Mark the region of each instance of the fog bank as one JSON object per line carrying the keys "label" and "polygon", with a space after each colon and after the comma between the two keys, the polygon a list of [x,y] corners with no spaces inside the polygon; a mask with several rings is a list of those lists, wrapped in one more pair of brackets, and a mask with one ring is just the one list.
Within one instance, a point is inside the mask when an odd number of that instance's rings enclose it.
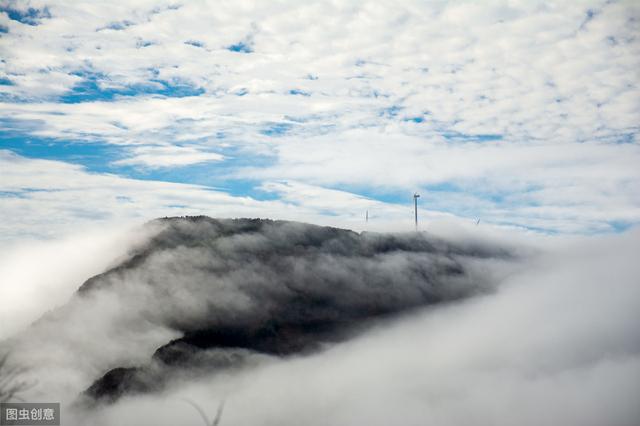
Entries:
{"label": "fog bank", "polygon": [[[456,235],[452,241],[427,234],[363,234],[287,222],[251,221],[221,221],[202,219],[155,221],[137,232],[145,238],[133,238],[109,270],[88,280],[69,301],[2,345],[12,350],[12,362],[26,367],[38,384],[24,395],[27,400],[63,401],[64,424],[129,425],[203,424],[196,410],[183,399],[198,403],[212,419],[221,401],[226,401],[221,424],[264,425],[389,424],[494,425],[531,424],[604,425],[636,425],[640,416],[636,402],[640,394],[640,290],[639,273],[640,231],[632,230],[620,235],[535,243],[535,250],[525,240]],[[97,403],[87,404],[84,392],[108,372],[124,367],[136,373],[95,394]],[[60,288],[62,295],[74,286],[67,283]]]}
{"label": "fog bank", "polygon": [[575,425],[637,425],[640,418],[640,336],[637,331],[640,315],[640,288],[637,255],[640,249],[640,233],[636,230],[620,236],[596,238],[558,249],[532,261],[526,270],[508,278],[497,293],[423,311],[386,325],[320,354],[302,358],[279,361],[223,376],[212,376],[176,387],[161,396],[128,398],[99,412],[100,424],[175,424],[202,425],[196,411],[180,399],[196,400],[212,417],[220,401],[226,400],[222,424],[263,425],[363,425],[425,425],[529,425],[552,424]]}

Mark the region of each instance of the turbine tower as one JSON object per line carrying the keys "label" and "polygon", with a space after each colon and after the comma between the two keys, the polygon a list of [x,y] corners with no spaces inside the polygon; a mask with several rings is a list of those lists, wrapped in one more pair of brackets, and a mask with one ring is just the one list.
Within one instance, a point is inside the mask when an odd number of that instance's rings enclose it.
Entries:
{"label": "turbine tower", "polygon": [[417,192],[413,194],[414,202],[414,206],[415,224],[415,230],[418,231],[418,216],[417,205],[417,201],[420,196]]}

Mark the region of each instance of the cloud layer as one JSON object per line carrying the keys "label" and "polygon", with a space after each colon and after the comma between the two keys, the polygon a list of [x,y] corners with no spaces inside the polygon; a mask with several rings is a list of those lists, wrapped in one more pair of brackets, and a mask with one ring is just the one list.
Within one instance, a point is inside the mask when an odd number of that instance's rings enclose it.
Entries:
{"label": "cloud layer", "polygon": [[[195,401],[212,417],[221,401],[226,400],[222,424],[388,424],[393,421],[415,426],[426,421],[447,425],[498,424],[635,425],[640,413],[635,402],[640,391],[640,343],[636,331],[640,298],[636,257],[640,240],[637,230],[612,237],[588,237],[578,241],[547,244],[541,252],[524,245],[486,243],[479,240],[453,244],[417,236],[378,236],[403,246],[421,240],[436,252],[382,252],[376,264],[354,266],[359,257],[334,258],[328,267],[326,253],[339,253],[343,244],[329,237],[316,251],[303,249],[325,232],[351,240],[350,234],[296,224],[262,228],[257,234],[234,233],[216,238],[187,222],[168,232],[155,229],[130,247],[124,266],[88,282],[82,296],[73,298],[66,307],[53,311],[5,345],[14,348],[12,361],[29,366],[39,384],[26,396],[70,401],[95,378],[111,367],[147,365],[155,350],[205,318],[219,325],[230,312],[251,312],[251,299],[257,294],[268,295],[257,311],[268,315],[282,299],[274,286],[251,286],[270,282],[268,251],[283,251],[286,245],[301,255],[291,273],[325,281],[308,289],[314,296],[329,296],[336,302],[358,306],[377,300],[385,307],[402,301],[404,292],[423,282],[414,273],[440,270],[445,275],[426,276],[432,296],[441,278],[450,290],[488,285],[496,291],[452,303],[431,305],[398,318],[382,321],[351,339],[302,356],[284,357],[218,348],[197,359],[228,366],[233,359],[245,359],[230,369],[183,371],[166,383],[162,392],[126,396],[113,405],[88,407],[64,405],[65,420],[70,424],[199,424],[198,413],[183,400]],[[350,298],[361,290],[358,280],[340,281],[344,274],[355,276],[368,269],[399,278],[392,287],[364,285],[367,298]],[[206,279],[230,266],[230,270],[215,281],[216,291],[205,297],[196,297]],[[197,239],[227,254],[213,262],[195,243]],[[235,268],[235,256],[244,253],[256,261],[246,268]],[[501,261],[505,246],[521,260],[516,265]],[[447,275],[457,263],[465,272],[464,276]],[[390,292],[385,299],[370,295],[384,289]],[[406,287],[402,271],[414,271]],[[212,306],[217,315],[200,315]],[[308,312],[325,313],[324,304]],[[285,303],[279,307],[286,310],[298,304]],[[149,242],[158,250],[146,252]],[[274,283],[287,283],[286,275]],[[406,300],[416,301],[410,290]],[[491,257],[468,257],[473,253]],[[335,291],[341,281],[346,288]],[[423,260],[413,264],[414,255]],[[182,245],[186,235],[191,243]]]}
{"label": "cloud layer", "polygon": [[[133,234],[138,241],[125,258],[104,273],[88,279],[66,305],[47,313],[35,323],[9,341],[7,346],[25,366],[38,369],[32,375],[40,378],[35,396],[73,400],[95,380],[112,368],[143,366],[150,361],[150,352],[156,351],[151,368],[139,370],[133,378],[113,379],[114,370],[89,393],[98,400],[116,398],[127,391],[136,389],[161,390],[172,369],[183,365],[194,370],[201,364],[209,371],[230,355],[229,350],[276,356],[316,350],[323,344],[343,340],[371,320],[418,307],[457,299],[489,291],[495,287],[501,264],[509,265],[514,255],[504,247],[481,243],[452,244],[419,234],[358,234],[350,231],[296,223],[255,220],[217,220],[199,217],[191,219],[170,219],[155,221]],[[63,355],[71,345],[76,348],[76,355]],[[169,344],[174,336],[182,339]],[[235,354],[240,361],[246,357]]]}
{"label": "cloud layer", "polygon": [[638,271],[634,257],[640,240],[637,232],[610,239],[600,238],[556,249],[530,263],[530,268],[512,276],[502,285],[498,294],[425,312],[380,329],[319,355],[252,368],[219,378],[206,376],[198,383],[186,384],[158,397],[143,397],[128,399],[101,412],[103,424],[122,422],[136,423],[150,419],[160,425],[178,422],[197,425],[199,420],[195,411],[180,399],[187,398],[200,404],[212,418],[220,401],[226,400],[222,423],[271,425],[308,424],[384,425],[394,423],[421,425],[426,422],[447,425],[537,425],[541,423],[575,425],[634,425],[640,416],[636,402],[640,389],[640,345],[635,328],[638,318],[640,296],[636,278]]}
{"label": "cloud layer", "polygon": [[0,10],[3,42],[1,126],[16,153],[39,157],[29,139],[57,145],[110,147],[98,167],[79,156],[59,155],[57,159],[124,176],[225,187],[233,195],[261,196],[257,188],[284,181],[353,193],[399,204],[416,189],[426,192],[430,209],[469,218],[482,217],[484,222],[552,232],[588,233],[618,231],[639,221],[638,120],[640,116],[638,6],[633,1],[560,3],[530,2],[449,3],[445,2],[340,2],[258,4],[233,2],[187,3],[138,1],[120,5],[109,2],[7,2]]}

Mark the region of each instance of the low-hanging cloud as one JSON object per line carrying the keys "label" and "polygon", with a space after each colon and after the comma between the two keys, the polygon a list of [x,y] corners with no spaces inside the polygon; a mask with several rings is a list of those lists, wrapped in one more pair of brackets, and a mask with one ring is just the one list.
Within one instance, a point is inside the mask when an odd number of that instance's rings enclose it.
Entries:
{"label": "low-hanging cloud", "polygon": [[[455,244],[417,234],[360,234],[350,231],[289,222],[261,220],[215,220],[204,217],[153,221],[141,233],[154,235],[133,246],[125,259],[115,267],[86,281],[66,306],[47,313],[28,330],[10,340],[9,345],[26,366],[48,365],[52,353],[61,353],[57,368],[38,372],[41,385],[36,392],[52,393],[66,400],[74,400],[86,387],[92,397],[114,399],[129,391],[162,389],[168,371],[152,374],[158,362],[169,370],[186,365],[192,368],[196,359],[204,362],[204,367],[216,366],[222,361],[216,349],[241,349],[247,352],[237,356],[224,352],[223,357],[244,360],[255,354],[280,356],[316,350],[324,345],[346,339],[368,321],[429,304],[458,299],[491,290],[494,286],[493,264],[509,263],[514,255],[506,248],[481,243]],[[89,386],[106,372],[104,379]],[[73,346],[73,354],[64,353]],[[137,370],[121,370],[140,366]]]}
{"label": "low-hanging cloud", "polygon": [[78,283],[104,270],[118,261],[119,256],[123,255],[128,245],[145,238],[141,232],[131,233],[132,225],[116,224],[111,223],[98,229],[94,227],[76,227],[76,232],[61,238],[45,240],[26,239],[5,241],[0,250],[0,298],[3,302],[0,312],[0,339],[6,338],[27,326],[39,317],[43,312],[65,303],[77,289]]}
{"label": "low-hanging cloud", "polygon": [[[353,234],[347,231],[284,222],[220,221],[204,219],[156,221],[155,239],[134,246],[121,266],[88,280],[68,305],[33,325],[31,335],[14,338],[15,358],[44,374],[35,396],[73,400],[108,369],[133,366],[158,386],[125,389],[114,404],[66,407],[69,424],[201,424],[201,419],[182,399],[197,401],[212,417],[221,401],[226,400],[222,424],[428,424],[635,424],[640,415],[633,402],[640,393],[640,340],[635,333],[640,297],[634,253],[638,252],[640,236],[636,230],[617,237],[599,237],[525,256],[511,244],[450,242],[420,235]],[[224,345],[228,336],[207,335],[210,344],[197,346],[200,331],[226,329],[238,337],[257,337],[242,344]],[[158,348],[173,349],[178,349],[195,368],[191,370],[157,354]],[[271,320],[281,340],[262,339],[259,326]],[[329,334],[308,332],[313,319],[336,327]],[[292,341],[303,342],[311,335],[311,350],[288,350]],[[363,328],[352,326],[372,317],[380,319]],[[388,312],[404,312],[403,316],[387,316]]]}

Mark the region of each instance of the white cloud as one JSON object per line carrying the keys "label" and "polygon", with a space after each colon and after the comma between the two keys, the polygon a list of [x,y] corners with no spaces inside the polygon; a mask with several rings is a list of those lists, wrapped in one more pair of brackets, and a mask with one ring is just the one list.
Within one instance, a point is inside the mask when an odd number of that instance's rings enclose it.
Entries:
{"label": "white cloud", "polygon": [[114,164],[121,165],[138,165],[150,168],[157,168],[179,166],[183,166],[200,163],[214,161],[219,161],[224,158],[222,155],[211,152],[204,152],[198,149],[191,147],[169,146],[144,146],[132,148],[133,157],[115,161]]}
{"label": "white cloud", "polygon": [[[199,424],[198,414],[180,400],[185,397],[197,402],[212,416],[221,400],[226,400],[222,423],[254,425],[324,424],[421,425],[426,422],[447,425],[537,425],[541,423],[572,425],[633,425],[639,414],[636,397],[640,391],[640,343],[636,337],[640,308],[637,255],[640,236],[637,229],[614,237],[595,237],[555,241],[536,256],[527,256],[520,268],[507,275],[495,293],[453,304],[433,306],[380,325],[356,338],[311,355],[278,359],[263,359],[247,367],[178,382],[161,394],[126,397],[112,405],[84,411],[78,406],[64,405],[66,421],[70,424]],[[73,314],[63,333],[47,335],[47,324],[39,324],[38,334],[21,338],[24,360],[39,367],[49,387],[52,382],[75,391],[62,395],[57,388],[43,387],[31,393],[46,398],[53,394],[67,401],[116,359],[144,363],[157,345],[174,337],[144,324],[126,327],[131,318],[106,298],[99,305],[102,317],[82,309],[80,302],[70,308]],[[55,348],[76,343],[76,352],[58,351],[46,354],[29,347],[30,340]],[[54,360],[67,369],[64,376],[52,374],[46,366]],[[106,348],[98,330],[115,333]],[[115,325],[104,318],[119,318]]]}
{"label": "white cloud", "polygon": [[[282,195],[281,199],[265,200],[230,195],[222,191],[202,186],[130,179],[108,174],[89,173],[82,167],[55,161],[24,158],[0,149],[0,234],[5,242],[44,237],[53,238],[73,234],[82,229],[90,229],[99,224],[108,225],[139,224],[157,217],[204,214],[215,217],[257,217],[295,220],[360,229],[364,227],[364,215],[367,208],[371,209],[371,229],[411,229],[413,219],[411,208],[370,200],[342,191],[334,191],[303,184],[276,182],[263,184],[265,192],[276,192]],[[449,215],[424,214],[431,219],[444,217],[451,221],[457,220]]]}
{"label": "white cloud", "polygon": [[[165,1],[92,2],[32,0],[3,4],[23,10],[48,7],[50,14],[35,25],[21,24],[0,11],[0,26],[7,29],[0,44],[0,131],[20,137],[107,144],[121,155],[104,160],[112,165],[164,170],[207,162],[228,167],[228,179],[250,180],[267,195],[264,200],[228,194],[220,189],[95,173],[71,163],[28,158],[0,149],[0,278],[0,299],[12,299],[12,306],[0,315],[4,336],[66,298],[78,280],[103,268],[122,248],[118,235],[98,236],[91,228],[138,223],[160,216],[195,214],[292,219],[356,229],[412,229],[411,192],[419,190],[421,227],[435,233],[472,232],[496,235],[525,227],[562,233],[608,232],[640,221],[640,76],[640,6],[636,1],[525,2],[279,2],[202,1],[181,4]],[[574,247],[552,250],[493,296],[414,317],[318,356],[265,365],[257,370],[178,389],[168,397],[192,396],[213,412],[220,398],[229,397],[222,424],[321,424],[462,424],[632,424],[640,415],[635,403],[640,375],[635,325],[640,311],[637,277],[638,232],[633,230],[615,239],[582,240]],[[159,425],[189,422],[165,399],[131,399],[102,413],[104,424],[140,423],[141,418]],[[142,343],[148,352],[169,335],[151,335]],[[139,344],[134,332],[123,337],[123,353]],[[36,250],[40,267],[31,269],[24,250]],[[35,243],[26,240],[73,235],[73,239]],[[237,43],[246,43],[252,53],[229,51]],[[75,94],[82,103],[61,103],[62,96]],[[82,262],[82,267],[58,260],[59,254]],[[94,363],[80,353],[69,363]],[[72,377],[76,387],[88,379]],[[477,228],[470,218],[483,220]]]}
{"label": "white cloud", "polygon": [[[499,223],[517,223],[566,232],[605,229],[603,222],[612,221],[637,222],[640,218],[640,194],[632,188],[640,186],[640,176],[636,166],[640,151],[637,145],[628,144],[612,146],[600,143],[568,144],[561,145],[546,143],[514,144],[505,141],[476,143],[451,143],[442,139],[426,140],[416,137],[391,137],[379,131],[357,130],[343,133],[338,141],[331,135],[316,137],[308,142],[314,146],[313,156],[296,138],[286,138],[277,146],[279,162],[267,170],[257,169],[244,171],[243,176],[256,174],[258,178],[270,179],[287,177],[320,185],[367,187],[381,191],[431,185],[433,190],[423,192],[425,208],[475,212],[486,220]],[[439,184],[456,185],[455,189],[437,189]],[[491,197],[501,199],[492,202]]]}
{"label": "white cloud", "polygon": [[3,308],[0,312],[0,341],[18,332],[50,310],[67,302],[82,282],[92,276],[101,273],[123,254],[131,243],[132,233],[130,228],[119,226],[105,227],[103,223],[99,229],[85,229],[81,232],[55,240],[43,241],[22,240],[18,242],[5,242],[0,252],[0,298],[3,302]]}
{"label": "white cloud", "polygon": [[[11,126],[35,136],[112,143],[135,154],[116,163],[156,168],[230,159],[224,149],[234,149],[250,163],[258,155],[274,160],[252,173],[251,178],[293,181],[334,188],[347,184],[369,194],[381,185],[408,192],[422,186],[442,182],[458,186],[457,193],[443,193],[437,204],[439,210],[483,216],[487,221],[534,226],[553,231],[586,232],[610,230],[613,222],[638,222],[638,173],[632,166],[640,161],[637,146],[640,90],[636,69],[640,69],[638,5],[631,1],[554,4],[490,2],[486,4],[406,1],[394,5],[376,2],[249,4],[235,2],[189,3],[174,8],[165,2],[138,1],[125,4],[61,2],[49,5],[52,17],[33,27],[8,20],[9,33],[4,35],[2,70],[13,83],[0,89],[27,102],[0,104]],[[61,105],[55,97],[92,78],[102,90],[113,90],[113,100]],[[141,87],[162,86],[202,89],[202,96],[176,98],[136,93]],[[510,203],[488,199],[477,188],[499,191]],[[252,53],[232,52],[226,48],[241,41],[251,45]],[[484,138],[499,138],[499,143],[465,143]],[[144,151],[151,144],[162,146],[153,153]],[[181,150],[180,156],[163,155],[171,149]],[[473,210],[479,204],[491,205],[491,209]],[[30,6],[43,8],[47,1],[37,1]]]}

